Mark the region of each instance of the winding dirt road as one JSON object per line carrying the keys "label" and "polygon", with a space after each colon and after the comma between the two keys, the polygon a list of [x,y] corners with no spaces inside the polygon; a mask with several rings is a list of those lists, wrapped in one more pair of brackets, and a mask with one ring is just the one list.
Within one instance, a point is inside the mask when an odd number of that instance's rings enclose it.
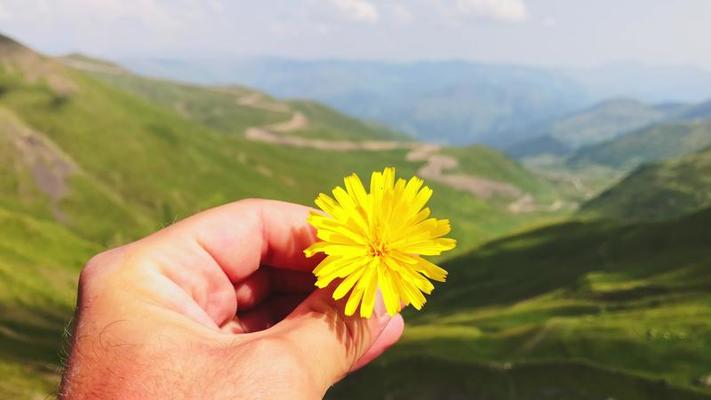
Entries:
{"label": "winding dirt road", "polygon": [[[302,137],[293,133],[309,126],[309,119],[301,111],[292,111],[291,118],[283,122],[262,126],[256,126],[245,129],[245,137],[250,140],[277,145],[340,152],[363,150],[368,151],[382,151],[398,149],[409,149],[405,160],[413,162],[424,162],[423,166],[418,170],[417,175],[425,179],[439,183],[458,190],[467,192],[478,198],[487,199],[498,197],[510,199],[507,210],[512,213],[525,213],[539,211],[558,211],[563,204],[559,201],[547,206],[538,205],[532,195],[511,184],[462,173],[448,173],[459,165],[458,159],[450,155],[444,154],[440,146],[432,144],[401,141],[384,141],[370,140],[362,141],[318,139]],[[238,100],[239,104],[256,108],[284,111],[290,111],[287,104],[270,101],[268,105],[259,103],[265,98],[255,95],[248,95]],[[275,103],[285,106],[275,107]]]}

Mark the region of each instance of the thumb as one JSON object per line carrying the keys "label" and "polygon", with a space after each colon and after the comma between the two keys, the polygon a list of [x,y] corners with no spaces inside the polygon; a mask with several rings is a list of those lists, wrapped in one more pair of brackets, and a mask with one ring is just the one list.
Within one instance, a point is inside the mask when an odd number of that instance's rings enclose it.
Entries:
{"label": "thumb", "polygon": [[344,315],[345,299],[336,301],[331,298],[335,284],[326,289],[315,291],[282,322],[283,335],[301,350],[305,365],[317,383],[321,385],[324,391],[341,379],[352,370],[361,367],[379,355],[398,340],[403,331],[404,324],[400,314],[390,317],[387,313],[379,293],[373,314],[370,318],[363,318],[357,315],[349,316]]}

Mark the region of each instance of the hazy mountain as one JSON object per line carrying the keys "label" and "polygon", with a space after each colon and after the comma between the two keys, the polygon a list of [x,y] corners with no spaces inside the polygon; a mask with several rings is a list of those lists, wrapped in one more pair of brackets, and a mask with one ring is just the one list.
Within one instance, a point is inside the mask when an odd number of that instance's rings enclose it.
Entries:
{"label": "hazy mountain", "polygon": [[[259,88],[279,97],[305,97],[323,102],[351,115],[380,122],[425,140],[454,143],[485,143],[502,148],[541,135],[541,126],[555,117],[563,116],[598,102],[603,109],[589,111],[611,114],[603,121],[608,126],[599,128],[601,132],[639,127],[639,123],[654,121],[658,112],[665,113],[664,107],[649,106],[645,104],[668,104],[702,101],[711,95],[711,72],[689,67],[653,67],[640,64],[615,64],[594,68],[569,68],[565,69],[483,64],[463,61],[443,61],[400,63],[371,61],[323,60],[304,61],[264,57],[258,58],[205,60],[169,59],[141,59],[125,60],[125,65],[147,74],[205,83],[239,83]],[[606,99],[617,99],[618,104],[605,105]],[[622,128],[615,128],[615,112],[618,118]],[[528,134],[529,129],[540,134]],[[575,125],[584,121],[570,121]]]}
{"label": "hazy mountain", "polygon": [[711,118],[711,99],[702,103],[697,104],[689,106],[685,108],[678,114],[677,118],[680,119],[686,120],[707,119]]}
{"label": "hazy mountain", "polygon": [[601,99],[613,97],[630,97],[639,99],[645,102],[655,103],[674,102],[698,102],[707,99],[711,94],[711,71],[695,67],[685,66],[653,66],[632,62],[611,64],[590,68],[577,68],[559,69],[560,73],[570,78],[583,87],[587,94],[594,98]]}
{"label": "hazy mountain", "polygon": [[[599,143],[616,137],[627,132],[647,126],[659,121],[672,118],[685,108],[685,104],[663,104],[659,105],[647,104],[633,99],[623,98],[606,100],[584,109],[503,135],[501,143],[493,143],[501,146],[510,154],[521,154],[519,150],[525,147],[527,143],[538,143],[534,146],[540,154],[545,153],[560,154],[561,148],[555,144],[559,143],[570,149],[574,149],[587,145]],[[533,154],[534,148],[529,148],[525,154]],[[511,145],[504,145],[512,141],[516,141]],[[552,147],[544,147],[546,143]]]}
{"label": "hazy mountain", "polygon": [[550,155],[559,157],[563,157],[571,153],[572,148],[561,141],[548,135],[543,135],[519,141],[507,146],[504,150],[506,154],[517,159],[524,159],[530,157],[545,155]]}
{"label": "hazy mountain", "polygon": [[665,122],[625,134],[609,141],[581,148],[573,154],[569,160],[569,164],[574,165],[599,164],[619,168],[632,168],[643,163],[677,157],[699,151],[711,145],[711,120],[707,119],[702,120],[680,121]]}
{"label": "hazy mountain", "polygon": [[167,60],[128,60],[126,65],[144,73],[209,83],[241,83],[264,90],[277,97],[294,97],[316,99],[354,116],[380,122],[424,140],[445,143],[492,143],[502,139],[496,136],[575,109],[586,104],[586,97],[577,84],[561,75],[539,68],[479,64],[461,61],[401,63],[350,61],[301,61],[271,58],[202,62]]}

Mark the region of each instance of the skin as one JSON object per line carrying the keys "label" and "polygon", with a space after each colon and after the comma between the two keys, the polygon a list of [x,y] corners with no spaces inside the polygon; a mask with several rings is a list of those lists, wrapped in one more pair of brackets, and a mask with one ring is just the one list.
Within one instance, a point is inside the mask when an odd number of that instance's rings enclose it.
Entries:
{"label": "skin", "polygon": [[316,240],[315,233],[305,220],[310,208],[287,203],[264,200],[244,200],[200,213],[133,243],[100,254],[91,259],[81,273],[73,339],[67,369],[62,380],[60,399],[70,400],[89,399],[321,399],[328,388],[350,372],[372,361],[397,341],[403,332],[404,323],[400,314],[389,318],[380,300],[371,319],[343,315],[344,302],[331,300],[333,285],[327,289],[314,291],[312,270],[320,259],[305,259],[302,250]]}

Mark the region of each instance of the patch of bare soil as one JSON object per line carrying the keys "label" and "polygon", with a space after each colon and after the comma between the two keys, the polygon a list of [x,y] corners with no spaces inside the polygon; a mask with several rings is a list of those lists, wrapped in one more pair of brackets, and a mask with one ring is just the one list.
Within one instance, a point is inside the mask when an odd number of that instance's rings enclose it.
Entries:
{"label": "patch of bare soil", "polygon": [[42,134],[28,127],[18,118],[8,110],[0,109],[0,135],[6,136],[15,147],[22,160],[29,170],[39,190],[49,197],[56,217],[62,221],[63,217],[58,206],[60,200],[68,194],[69,190],[67,182],[70,176],[79,171],[78,166],[52,142]]}
{"label": "patch of bare soil", "polygon": [[558,199],[547,205],[536,203],[535,199],[530,194],[526,194],[509,204],[508,209],[510,212],[515,214],[537,212],[555,212],[561,210],[565,206],[564,202]]}
{"label": "patch of bare soil", "polygon": [[306,138],[275,133],[265,128],[251,127],[244,132],[247,139],[277,145],[304,148],[308,148],[326,151],[335,151],[340,152],[361,150],[380,151],[404,148],[403,143],[398,142],[380,141],[369,141],[357,142],[345,140],[330,140]]}
{"label": "patch of bare soil", "polygon": [[270,125],[266,128],[271,131],[281,133],[287,133],[305,128],[309,123],[308,118],[302,113],[297,111],[293,113],[291,118],[287,121]]}
{"label": "patch of bare soil", "polygon": [[496,196],[515,198],[522,195],[522,191],[518,188],[510,184],[465,174],[445,174],[445,171],[453,169],[458,166],[458,160],[451,156],[434,153],[427,153],[422,150],[413,150],[418,154],[412,155],[407,159],[414,159],[429,154],[426,158],[427,163],[418,170],[418,175],[424,178],[444,184],[451,187],[462,191],[466,191],[480,198],[487,199]]}

